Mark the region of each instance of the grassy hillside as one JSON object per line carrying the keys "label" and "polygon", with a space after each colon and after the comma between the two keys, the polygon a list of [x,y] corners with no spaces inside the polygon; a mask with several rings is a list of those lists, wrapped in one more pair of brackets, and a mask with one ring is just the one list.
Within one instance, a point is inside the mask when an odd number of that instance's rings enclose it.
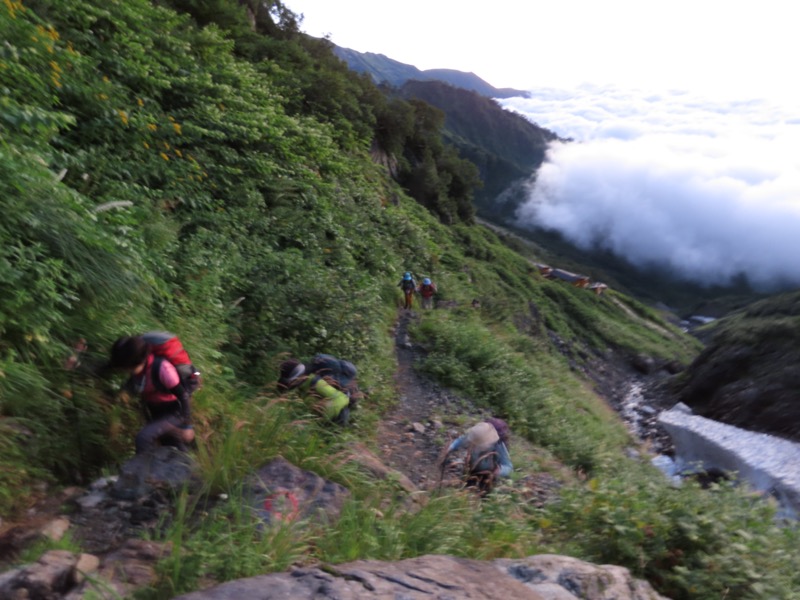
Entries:
{"label": "grassy hillside", "polygon": [[[774,527],[770,510],[734,489],[670,488],[647,463],[624,457],[623,449],[633,441],[581,374],[588,362],[612,349],[626,356],[642,352],[688,364],[699,345],[639,303],[619,293],[602,296],[540,278],[524,250],[506,245],[486,228],[441,218],[449,200],[447,153],[436,154],[435,127],[404,137],[387,136],[391,103],[370,82],[343,69],[326,44],[300,35],[291,14],[279,2],[242,4],[220,0],[173,2],[66,0],[18,2],[0,4],[0,140],[0,287],[0,515],[10,522],[48,485],[84,484],[129,457],[139,420],[134,403],[118,393],[119,379],[96,371],[116,336],[162,327],[179,333],[207,381],[196,401],[199,453],[207,494],[234,493],[240,476],[277,453],[350,487],[354,496],[339,524],[322,530],[279,530],[266,535],[229,505],[201,517],[191,514],[186,497],[177,498],[174,525],[161,535],[174,542],[175,553],[161,564],[159,585],[147,597],[164,598],[195,587],[207,576],[220,580],[285,568],[294,562],[406,557],[433,552],[482,557],[553,551],[627,566],[673,597],[790,598],[800,587],[793,565],[794,530]],[[397,315],[399,275],[406,270],[433,277],[452,309],[427,312],[411,334],[429,350],[421,369],[500,414],[566,474],[561,502],[539,510],[506,493],[474,507],[461,494],[436,496],[420,513],[408,514],[392,501],[394,490],[332,460],[358,439],[373,445],[374,424],[394,401],[391,328]],[[355,361],[370,395],[351,428],[335,436],[275,391],[276,365],[288,354],[304,357],[321,350]],[[369,156],[377,138],[426,178],[436,193],[416,201]],[[82,369],[67,372],[62,365],[76,339],[90,344]],[[520,465],[521,474],[542,467],[533,463]]]}

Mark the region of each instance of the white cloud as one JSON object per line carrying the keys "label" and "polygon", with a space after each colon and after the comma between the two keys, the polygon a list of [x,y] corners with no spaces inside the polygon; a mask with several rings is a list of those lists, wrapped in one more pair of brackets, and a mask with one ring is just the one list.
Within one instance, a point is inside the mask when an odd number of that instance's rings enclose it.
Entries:
{"label": "white cloud", "polygon": [[800,135],[797,114],[760,100],[714,103],[683,93],[648,94],[586,85],[567,94],[562,90],[534,91],[535,98],[506,100],[504,104],[564,137],[573,137],[576,142],[552,145],[528,201],[519,211],[520,220],[556,229],[584,248],[605,247],[640,267],[659,265],[702,283],[724,284],[743,271],[755,285],[766,288],[779,284],[800,285],[800,162],[797,151]]}

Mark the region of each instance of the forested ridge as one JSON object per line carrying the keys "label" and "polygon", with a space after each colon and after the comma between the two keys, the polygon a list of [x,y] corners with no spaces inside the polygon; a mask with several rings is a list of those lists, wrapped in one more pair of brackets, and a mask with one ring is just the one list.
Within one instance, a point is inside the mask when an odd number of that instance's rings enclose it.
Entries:
{"label": "forested ridge", "polygon": [[[186,514],[186,498],[176,500],[176,526],[159,533],[176,546],[148,597],[167,598],[202,584],[282,569],[299,562],[408,557],[432,552],[484,558],[552,551],[626,566],[672,598],[790,598],[800,587],[793,564],[794,532],[772,524],[773,509],[726,485],[708,492],[691,485],[673,489],[645,462],[626,457],[623,450],[634,442],[585,377],[593,362],[613,354],[689,363],[700,346],[654,311],[622,293],[603,296],[540,278],[525,248],[472,223],[479,169],[442,138],[443,113],[428,103],[385,95],[369,78],[352,72],[331,53],[331,43],[302,35],[296,15],[281,1],[5,0],[0,7],[0,374],[0,517],[11,522],[48,489],[85,484],[129,458],[139,421],[135,400],[119,394],[120,377],[100,370],[116,337],[155,328],[178,332],[206,381],[195,402],[198,453],[208,496],[234,493],[238,477],[277,454],[351,488],[353,498],[341,523],[322,530],[280,531],[265,540],[257,526],[222,508],[201,518]],[[357,440],[370,444],[382,412],[395,402],[392,328],[399,308],[397,282],[405,270],[435,278],[448,309],[425,312],[411,328],[411,336],[426,349],[418,369],[503,417],[538,451],[515,462],[522,473],[551,469],[564,478],[560,500],[546,507],[528,506],[510,489],[477,505],[461,494],[442,493],[413,515],[394,507],[389,483],[379,483],[337,460]],[[274,387],[278,363],[288,355],[306,357],[325,351],[355,362],[368,395],[349,429],[335,433]],[[63,364],[81,338],[90,346],[77,370]],[[659,329],[631,320],[619,303]]]}

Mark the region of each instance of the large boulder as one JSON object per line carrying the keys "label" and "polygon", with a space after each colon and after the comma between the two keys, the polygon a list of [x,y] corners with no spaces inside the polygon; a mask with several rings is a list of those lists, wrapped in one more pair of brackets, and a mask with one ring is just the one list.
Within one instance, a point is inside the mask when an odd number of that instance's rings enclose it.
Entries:
{"label": "large boulder", "polygon": [[350,496],[350,491],[338,484],[325,479],[312,472],[298,468],[282,457],[276,457],[247,479],[245,486],[245,500],[249,509],[266,523],[307,519],[328,523],[335,521],[338,517],[345,502]]}
{"label": "large boulder", "polygon": [[394,600],[453,600],[471,598],[490,600],[667,600],[653,590],[647,582],[634,579],[626,568],[606,565],[600,566],[564,556],[542,555],[519,559],[499,559],[491,562],[436,555],[425,556],[394,562],[363,560],[340,565],[315,568],[299,568],[287,573],[277,573],[228,582],[210,589],[179,596],[177,600],[237,600],[244,598],[263,600],[306,600],[327,598],[341,600],[377,599]]}

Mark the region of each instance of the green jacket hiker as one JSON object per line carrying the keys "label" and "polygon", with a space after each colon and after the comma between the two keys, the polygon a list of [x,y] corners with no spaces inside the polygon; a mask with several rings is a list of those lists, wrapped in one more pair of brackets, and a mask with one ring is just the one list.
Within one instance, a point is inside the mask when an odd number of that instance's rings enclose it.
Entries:
{"label": "green jacket hiker", "polygon": [[[313,409],[327,419],[341,425],[348,425],[352,401],[349,387],[340,384],[334,372],[326,373],[325,368],[319,369],[316,364],[317,356],[308,367],[297,359],[290,359],[283,362],[280,367],[279,387],[286,389],[296,389],[305,397],[315,400]],[[326,357],[334,362],[339,360],[327,355],[318,355],[318,357]],[[355,367],[346,361],[341,362],[352,367],[354,377]],[[352,389],[356,386],[351,383]]]}

